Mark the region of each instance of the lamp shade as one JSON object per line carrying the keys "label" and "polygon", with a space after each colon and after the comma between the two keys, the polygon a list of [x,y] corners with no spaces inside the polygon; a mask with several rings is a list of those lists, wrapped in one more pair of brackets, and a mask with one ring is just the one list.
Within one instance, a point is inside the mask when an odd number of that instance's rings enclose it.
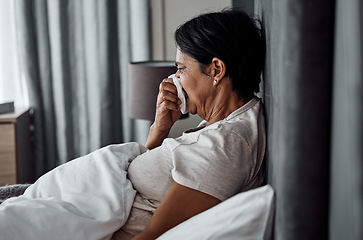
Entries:
{"label": "lamp shade", "polygon": [[134,62],[129,64],[129,114],[131,118],[153,120],[155,116],[157,96],[159,91],[159,85],[163,79],[176,72],[175,62],[155,61],[148,62]]}

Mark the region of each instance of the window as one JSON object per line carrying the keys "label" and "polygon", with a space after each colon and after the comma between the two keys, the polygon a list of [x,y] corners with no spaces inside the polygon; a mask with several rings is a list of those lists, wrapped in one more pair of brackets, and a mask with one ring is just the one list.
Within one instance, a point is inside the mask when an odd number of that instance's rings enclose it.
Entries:
{"label": "window", "polygon": [[16,33],[14,2],[13,0],[1,0],[0,3],[0,103],[11,101],[14,101],[16,107],[29,107],[29,102],[25,78],[21,71],[18,54],[18,47]]}

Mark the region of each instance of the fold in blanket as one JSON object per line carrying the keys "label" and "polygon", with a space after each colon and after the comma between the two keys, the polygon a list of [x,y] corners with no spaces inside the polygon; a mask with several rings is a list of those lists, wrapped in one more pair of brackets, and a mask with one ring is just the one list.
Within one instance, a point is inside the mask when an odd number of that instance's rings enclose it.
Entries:
{"label": "fold in blanket", "polygon": [[121,227],[127,220],[136,193],[127,177],[127,171],[129,164],[133,159],[148,150],[138,143],[128,143],[126,144],[112,145],[95,151],[85,156],[69,162],[58,167],[44,175],[35,183],[28,188],[23,195],[8,199],[0,205],[0,226],[1,238],[9,240],[14,239],[51,239],[55,240],[59,239],[110,239],[113,233]]}

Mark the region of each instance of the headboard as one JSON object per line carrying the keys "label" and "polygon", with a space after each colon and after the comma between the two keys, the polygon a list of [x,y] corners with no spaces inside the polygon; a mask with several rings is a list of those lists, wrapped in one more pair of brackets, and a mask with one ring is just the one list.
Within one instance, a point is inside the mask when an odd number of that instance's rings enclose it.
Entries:
{"label": "headboard", "polygon": [[363,4],[358,0],[354,0],[347,4],[342,1],[319,0],[315,1],[297,0],[291,1],[255,0],[255,14],[260,18],[266,43],[266,59],[263,80],[262,95],[265,102],[268,139],[267,148],[268,182],[275,189],[274,239],[363,239],[363,132]]}
{"label": "headboard", "polygon": [[274,223],[274,239],[328,239],[329,185],[331,108],[331,91],[332,87],[334,6],[333,1],[291,1],[257,0],[255,4],[255,13],[261,18],[266,44],[266,59],[263,77],[263,98],[265,102],[268,139],[267,148],[268,181],[274,188],[276,195],[276,205]]}

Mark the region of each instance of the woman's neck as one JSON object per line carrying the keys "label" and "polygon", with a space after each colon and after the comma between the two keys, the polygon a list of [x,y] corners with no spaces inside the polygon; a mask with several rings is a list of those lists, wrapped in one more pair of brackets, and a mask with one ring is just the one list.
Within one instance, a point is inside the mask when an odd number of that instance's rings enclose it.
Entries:
{"label": "woman's neck", "polygon": [[208,125],[212,124],[216,122],[224,119],[230,115],[233,112],[248,102],[251,98],[240,98],[236,92],[229,89],[225,90],[226,91],[221,90],[215,99],[214,104],[210,112],[210,113],[205,119],[208,123]]}

